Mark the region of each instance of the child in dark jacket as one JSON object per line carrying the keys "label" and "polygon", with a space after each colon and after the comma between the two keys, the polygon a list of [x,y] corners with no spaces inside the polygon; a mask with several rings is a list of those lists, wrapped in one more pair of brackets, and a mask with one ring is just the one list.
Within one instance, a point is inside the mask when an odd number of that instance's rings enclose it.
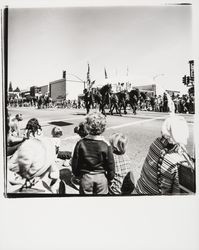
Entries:
{"label": "child in dark jacket", "polygon": [[114,178],[115,170],[114,160],[112,151],[111,147],[108,142],[106,142],[103,136],[101,136],[105,129],[106,125],[106,121],[105,116],[100,113],[96,112],[88,115],[85,123],[87,130],[89,134],[76,143],[72,160],[72,171],[75,176],[80,178],[80,194],[84,195],[89,194],[108,194],[108,182]]}

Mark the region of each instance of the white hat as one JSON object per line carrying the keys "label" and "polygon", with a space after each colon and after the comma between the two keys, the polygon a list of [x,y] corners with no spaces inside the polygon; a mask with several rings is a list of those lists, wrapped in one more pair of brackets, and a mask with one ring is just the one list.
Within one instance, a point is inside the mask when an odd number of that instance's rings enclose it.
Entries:
{"label": "white hat", "polygon": [[19,174],[24,178],[30,179],[37,176],[37,177],[40,176],[46,172],[53,163],[54,161],[54,154],[55,148],[54,150],[54,145],[48,142],[48,145],[43,141],[33,138],[26,141],[22,144],[18,150],[18,155],[17,159],[19,167]]}
{"label": "white hat", "polygon": [[161,132],[162,136],[163,136],[168,139],[171,143],[177,144],[177,143],[185,145],[187,144],[187,142],[189,135],[189,131],[187,123],[184,117],[180,116],[173,115],[171,116],[165,120],[162,126]]}

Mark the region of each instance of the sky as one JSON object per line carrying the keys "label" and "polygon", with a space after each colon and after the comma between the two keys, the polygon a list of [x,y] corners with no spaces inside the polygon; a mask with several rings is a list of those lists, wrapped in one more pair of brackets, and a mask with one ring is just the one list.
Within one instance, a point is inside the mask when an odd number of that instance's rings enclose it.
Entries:
{"label": "sky", "polygon": [[[62,71],[66,70],[67,74],[67,78],[77,80],[78,77],[86,81],[87,65],[89,62],[90,70],[91,80],[96,80],[96,84],[100,85],[105,81],[104,74],[104,66],[106,69],[109,81],[127,79],[134,84],[147,84],[156,83],[161,85],[168,89],[186,91],[182,83],[182,78],[185,74],[189,74],[189,66],[188,61],[193,59],[192,42],[192,13],[191,6],[165,6],[160,6],[90,7],[62,8],[9,9],[8,44],[8,78],[12,83],[13,87],[17,86],[21,89],[26,89],[33,85],[40,86],[47,84],[52,81],[62,78]],[[74,82],[74,89],[79,87]]]}

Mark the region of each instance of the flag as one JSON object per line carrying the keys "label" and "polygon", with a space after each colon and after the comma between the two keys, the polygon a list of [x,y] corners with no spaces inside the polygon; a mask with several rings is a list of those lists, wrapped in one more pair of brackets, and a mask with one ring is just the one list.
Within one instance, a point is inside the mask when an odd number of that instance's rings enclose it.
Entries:
{"label": "flag", "polygon": [[104,68],[105,79],[109,78],[107,76],[106,68]]}
{"label": "flag", "polygon": [[88,63],[88,65],[87,78],[87,83],[90,84],[90,67]]}

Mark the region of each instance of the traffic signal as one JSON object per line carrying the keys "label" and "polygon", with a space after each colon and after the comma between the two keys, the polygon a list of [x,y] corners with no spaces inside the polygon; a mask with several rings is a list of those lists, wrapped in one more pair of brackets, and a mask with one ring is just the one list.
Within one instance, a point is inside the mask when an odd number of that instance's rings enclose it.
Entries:
{"label": "traffic signal", "polygon": [[186,85],[187,85],[187,78],[185,74],[184,77],[182,79],[183,84]]}
{"label": "traffic signal", "polygon": [[63,71],[63,77],[65,80],[66,76],[66,71]]}
{"label": "traffic signal", "polygon": [[190,81],[190,77],[188,76],[187,75],[186,84],[188,86]]}

